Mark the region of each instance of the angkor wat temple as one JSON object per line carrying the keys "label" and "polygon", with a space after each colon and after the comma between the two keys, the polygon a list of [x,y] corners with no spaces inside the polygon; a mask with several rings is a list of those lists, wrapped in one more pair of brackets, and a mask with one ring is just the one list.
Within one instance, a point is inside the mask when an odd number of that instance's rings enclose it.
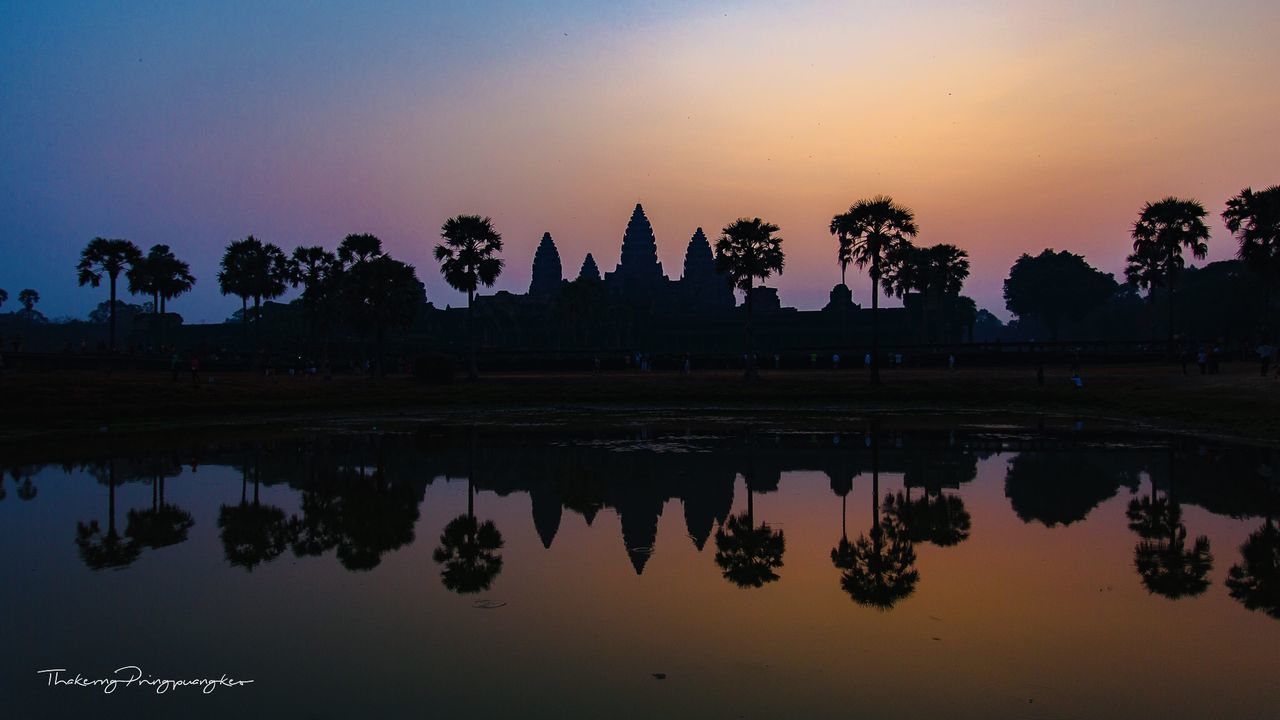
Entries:
{"label": "angkor wat temple", "polygon": [[[657,239],[641,204],[636,204],[623,234],[618,265],[602,275],[595,257],[588,252],[573,279],[566,277],[563,260],[550,232],[542,236],[533,259],[529,291],[523,295],[502,291],[476,299],[483,348],[558,351],[638,350],[651,353],[740,354],[743,342],[743,311],[727,278],[716,271],[711,241],[701,227],[695,229],[687,243],[679,278],[668,277],[658,257]],[[761,285],[753,291],[757,346],[762,355],[837,351],[853,353],[869,342],[871,314],[853,301],[850,289],[842,284],[833,287],[828,304],[820,310],[804,311],[782,305],[777,289]],[[881,309],[880,335],[887,344],[919,342],[913,331],[918,302],[909,295],[905,307]],[[431,321],[442,337],[462,339],[464,317],[460,311],[451,310]]]}

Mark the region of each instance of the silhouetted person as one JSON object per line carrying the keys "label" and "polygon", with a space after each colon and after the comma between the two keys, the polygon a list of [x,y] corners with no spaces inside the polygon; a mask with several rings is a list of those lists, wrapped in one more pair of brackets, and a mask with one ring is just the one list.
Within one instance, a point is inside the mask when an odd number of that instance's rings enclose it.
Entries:
{"label": "silhouetted person", "polygon": [[193,387],[198,385],[198,374],[199,376],[200,363],[198,355],[194,354],[191,357],[190,365],[191,375]]}
{"label": "silhouetted person", "polygon": [[1265,378],[1268,375],[1269,369],[1276,350],[1265,338],[1256,350],[1260,360],[1260,375]]}

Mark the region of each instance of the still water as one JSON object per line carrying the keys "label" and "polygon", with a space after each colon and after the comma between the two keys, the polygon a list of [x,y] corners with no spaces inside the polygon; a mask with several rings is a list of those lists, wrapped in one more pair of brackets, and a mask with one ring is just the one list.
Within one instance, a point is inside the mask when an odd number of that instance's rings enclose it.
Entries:
{"label": "still water", "polygon": [[[1264,448],[1104,429],[876,417],[842,421],[744,422],[707,418],[569,426],[533,423],[518,427],[421,423],[394,428],[317,428],[240,434],[96,440],[52,449],[7,448],[0,513],[0,717],[637,717],[1275,718],[1280,714],[1280,454]],[[252,685],[157,690],[156,685],[49,685],[48,668],[63,678],[244,679]]]}

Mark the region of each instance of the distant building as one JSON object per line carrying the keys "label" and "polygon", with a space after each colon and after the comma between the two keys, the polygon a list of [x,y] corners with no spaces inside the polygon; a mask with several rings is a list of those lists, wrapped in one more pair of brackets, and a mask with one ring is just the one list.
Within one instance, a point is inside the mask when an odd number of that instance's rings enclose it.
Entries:
{"label": "distant building", "polygon": [[549,231],[543,235],[535,253],[532,268],[532,277],[528,295],[536,297],[551,298],[559,289],[563,278],[560,256]]}

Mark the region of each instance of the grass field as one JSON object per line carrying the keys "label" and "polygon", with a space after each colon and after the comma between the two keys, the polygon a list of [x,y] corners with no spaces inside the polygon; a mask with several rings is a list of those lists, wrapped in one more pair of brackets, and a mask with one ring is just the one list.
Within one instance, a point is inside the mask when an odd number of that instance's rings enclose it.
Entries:
{"label": "grass field", "polygon": [[883,371],[883,386],[871,387],[863,370],[764,372],[759,382],[747,385],[738,372],[565,374],[488,374],[475,383],[462,380],[446,385],[424,385],[410,378],[300,377],[231,373],[203,377],[194,387],[188,375],[175,382],[167,373],[26,373],[5,375],[0,381],[0,437],[9,439],[113,430],[164,429],[358,415],[425,415],[462,410],[482,410],[488,420],[499,420],[504,413],[590,411],[624,416],[629,409],[708,409],[745,415],[803,409],[853,413],[865,412],[964,411],[1035,413],[1130,421],[1176,431],[1235,436],[1274,443],[1280,440],[1280,379],[1259,377],[1256,365],[1236,363],[1216,375],[1183,374],[1175,365],[1130,365],[1085,367],[1083,390],[1071,386],[1066,368],[1046,369],[1045,387],[1038,386],[1033,368],[962,369],[957,371],[905,369]]}

